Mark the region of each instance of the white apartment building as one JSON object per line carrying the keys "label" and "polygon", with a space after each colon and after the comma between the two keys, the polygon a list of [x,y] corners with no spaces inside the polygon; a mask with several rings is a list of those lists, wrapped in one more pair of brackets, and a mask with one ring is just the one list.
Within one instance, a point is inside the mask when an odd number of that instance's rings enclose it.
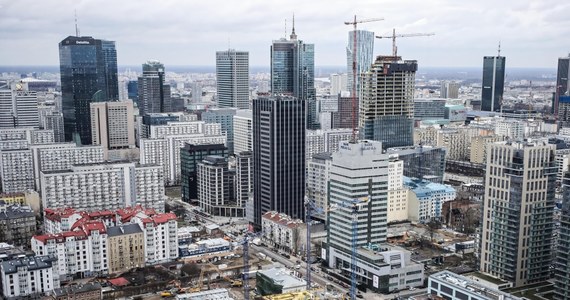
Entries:
{"label": "white apartment building", "polygon": [[470,157],[469,161],[472,163],[484,164],[486,157],[486,152],[488,144],[504,140],[505,138],[504,136],[496,135],[489,135],[487,136],[476,136],[471,139],[470,152]]}
{"label": "white apartment building", "polygon": [[2,192],[6,193],[21,192],[28,190],[34,189],[33,168],[33,164],[31,152],[26,149],[21,150],[0,150],[0,179],[2,186]]}
{"label": "white apartment building", "polygon": [[53,254],[65,259],[59,265],[59,273],[63,278],[80,274],[86,277],[108,273],[108,241],[107,228],[118,226],[126,224],[137,224],[142,229],[144,236],[145,264],[152,265],[172,261],[178,257],[178,240],[176,216],[172,213],[158,213],[153,209],[146,209],[141,206],[136,206],[115,211],[105,210],[94,212],[77,211],[70,209],[56,211],[46,210],[46,226],[52,233],[34,236],[31,241],[32,249],[37,255],[49,255]]}
{"label": "white apartment building", "polygon": [[440,219],[442,216],[442,210],[444,202],[452,201],[456,198],[456,191],[450,186],[419,179],[406,177],[403,177],[404,185],[408,189],[408,220],[415,222],[427,223],[433,219]]}
{"label": "white apartment building", "polygon": [[2,283],[2,295],[6,298],[24,297],[39,298],[46,295],[53,290],[60,287],[60,283],[58,269],[58,260],[57,256],[30,256],[0,262],[0,279]]}
{"label": "white apartment building", "polygon": [[140,164],[156,164],[162,166],[165,178],[165,184],[168,186],[180,184],[181,178],[181,170],[180,149],[183,148],[185,143],[200,144],[227,144],[227,137],[221,133],[221,125],[217,123],[196,122],[171,122],[166,125],[150,125],[150,139],[142,139],[139,141],[140,151]]}
{"label": "white apartment building", "polygon": [[132,218],[131,223],[137,223],[143,230],[145,238],[144,237],[145,260],[146,264],[150,265],[173,261],[179,256],[178,251],[178,236],[177,232],[178,228],[176,215],[172,213],[168,213],[153,215],[149,216],[141,212],[136,215]]}
{"label": "white apartment building", "polygon": [[525,123],[519,120],[506,119],[496,122],[496,127],[495,131],[497,135],[503,136],[508,138],[512,140],[522,140],[525,136]]}
{"label": "white apartment building", "polygon": [[307,130],[306,135],[306,160],[310,159],[314,154],[325,152],[334,152],[338,151],[339,147],[339,143],[342,141],[349,141],[352,137],[352,129],[330,129],[328,130]]}
{"label": "white apartment building", "polygon": [[235,115],[233,116],[234,146],[234,153],[247,152],[247,151],[251,152],[253,148],[253,127],[252,110],[246,109],[242,110],[237,110]]}
{"label": "white apartment building", "polygon": [[113,209],[140,204],[146,207],[155,209],[159,211],[164,211],[164,201],[165,197],[164,184],[164,178],[161,166],[151,165],[138,165],[134,163],[97,163],[99,164],[81,165],[72,166],[70,170],[44,171],[40,173],[42,202],[44,208],[55,208],[72,207],[77,209],[90,211],[94,210]]}
{"label": "white apartment building", "polygon": [[40,130],[36,128],[32,127],[27,127],[23,128],[0,128],[0,141],[19,140],[25,141],[29,144],[45,144],[54,142],[54,137],[53,130]]}
{"label": "white apartment building", "polygon": [[10,89],[0,89],[0,127],[4,128],[25,127],[39,127],[38,102],[37,92],[28,90],[28,85],[24,82],[18,82],[12,84]]}
{"label": "white apartment building", "polygon": [[408,190],[404,187],[403,182],[404,162],[397,159],[397,153],[396,155],[392,155],[388,167],[388,198],[387,221],[388,223],[396,221],[408,220]]}
{"label": "white apartment building", "polygon": [[108,273],[107,233],[105,224],[101,221],[95,221],[86,221],[72,231],[67,231],[57,234],[52,234],[38,235],[31,238],[31,249],[37,255],[52,255],[59,258],[58,265],[58,273],[62,281],[70,278],[75,275],[79,274],[83,277],[88,277],[100,275]]}
{"label": "white apartment building", "polygon": [[287,215],[279,213],[275,211],[270,211],[262,215],[262,227],[263,235],[262,239],[271,246],[288,253],[297,253],[306,249],[306,240],[307,228],[305,223],[301,220],[297,219],[295,220]]}
{"label": "white apartment building", "polygon": [[[328,193],[328,185],[330,164],[332,157],[330,153],[326,152],[324,153],[314,154],[311,158],[307,158],[306,192],[306,196],[312,201],[313,201],[318,211],[312,214],[319,218],[324,218],[326,214]],[[318,213],[322,209],[323,214]]]}
{"label": "white apartment building", "polygon": [[470,159],[470,155],[469,148],[471,144],[471,131],[466,129],[460,128],[447,128],[438,130],[437,137],[437,142],[436,146],[441,147],[445,147],[447,151],[446,154],[446,159],[452,160],[463,161],[467,161]]}
{"label": "white apartment building", "polygon": [[237,206],[241,207],[245,207],[248,200],[252,192],[253,184],[253,156],[251,152],[240,152],[235,154],[235,191],[235,197]]}
{"label": "white apartment building", "polygon": [[202,161],[197,164],[197,192],[199,205],[202,211],[215,216],[234,217],[244,217],[244,208],[235,201],[234,194],[234,175],[229,172],[228,163],[223,156],[206,156]]}
{"label": "white apartment building", "polygon": [[55,144],[35,145],[30,146],[33,162],[35,189],[40,192],[41,188],[40,173],[44,171],[69,170],[73,165],[100,163],[104,161],[104,150],[102,146],[78,146],[74,143],[53,143]]}

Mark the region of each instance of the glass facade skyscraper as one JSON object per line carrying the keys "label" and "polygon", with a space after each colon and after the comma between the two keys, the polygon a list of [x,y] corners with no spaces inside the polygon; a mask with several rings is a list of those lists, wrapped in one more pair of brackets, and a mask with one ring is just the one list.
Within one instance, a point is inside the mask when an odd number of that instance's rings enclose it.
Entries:
{"label": "glass facade skyscraper", "polygon": [[482,111],[500,111],[503,96],[504,86],[506,58],[501,56],[484,56],[482,87],[481,108]]}
{"label": "glass facade skyscraper", "polygon": [[[359,81],[359,75],[369,70],[374,60],[374,56],[373,52],[374,48],[374,32],[363,30],[357,30],[356,33],[356,91],[360,90]],[[346,48],[347,58],[347,90],[352,93],[353,81],[353,71],[354,49],[354,41],[355,35],[353,30],[348,33],[348,44]]]}
{"label": "glass facade skyscraper", "polygon": [[274,95],[290,95],[305,101],[307,115],[306,120],[308,129],[319,129],[316,101],[316,94],[314,84],[314,44],[306,44],[302,40],[298,40],[293,26],[293,30],[289,40],[284,38],[274,41],[271,47],[271,93]]}
{"label": "glass facade skyscraper", "polygon": [[286,214],[292,218],[304,220],[305,170],[305,145],[306,141],[305,116],[305,102],[301,99],[288,96],[275,96],[267,98],[258,98],[253,101],[253,150],[254,182],[253,186],[254,192],[254,223],[257,227],[261,227],[261,216],[268,211],[276,211]]}
{"label": "glass facade skyscraper", "polygon": [[249,109],[249,53],[246,51],[237,51],[233,49],[216,52],[216,69],[218,108],[232,107],[242,109]]}
{"label": "glass facade skyscraper", "polygon": [[158,61],[149,61],[142,65],[143,73],[138,79],[137,90],[138,88],[138,105],[141,117],[150,113],[156,113],[171,112],[171,92],[170,85],[166,84],[164,75],[165,73],[164,65]]}
{"label": "glass facade skyscraper", "polygon": [[91,144],[90,102],[96,102],[114,100],[118,99],[117,65],[115,42],[95,39],[91,37],[82,37],[70,36],[59,43],[60,66],[62,99],[64,122],[65,140],[87,145]]}
{"label": "glass facade skyscraper", "polygon": [[558,59],[557,80],[555,95],[555,101],[553,109],[553,114],[557,115],[559,111],[560,99],[561,96],[568,96],[570,93],[569,70],[570,68],[570,53],[567,57],[562,57]]}

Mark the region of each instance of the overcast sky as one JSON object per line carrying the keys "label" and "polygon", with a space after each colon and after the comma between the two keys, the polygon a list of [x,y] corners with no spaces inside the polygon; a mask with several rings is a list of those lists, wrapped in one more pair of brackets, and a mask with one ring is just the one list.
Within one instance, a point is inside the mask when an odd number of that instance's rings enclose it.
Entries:
{"label": "overcast sky", "polygon": [[[250,51],[250,66],[268,66],[270,41],[284,37],[286,18],[288,35],[291,28],[291,17],[294,12],[298,38],[315,45],[315,62],[317,66],[340,66],[346,64],[347,33],[352,27],[342,24],[356,15],[363,19],[384,17],[384,21],[363,24],[359,27],[383,35],[390,34],[393,27],[399,33],[434,32],[435,36],[398,39],[398,52],[406,59],[417,59],[420,66],[439,67],[480,67],[484,55],[496,55],[499,41],[508,67],[542,67],[555,68],[558,57],[567,56],[570,51],[570,1],[566,0],[364,0],[295,0],[281,1],[259,0],[165,0],[159,1],[139,0],[0,0],[0,65],[58,65],[58,43],[67,36],[74,35],[74,10],[77,10],[81,35],[117,41],[118,65],[139,65],[149,59],[158,59],[166,65],[215,66],[215,51],[230,48]],[[374,54],[387,54],[391,52],[391,40],[376,40]]]}

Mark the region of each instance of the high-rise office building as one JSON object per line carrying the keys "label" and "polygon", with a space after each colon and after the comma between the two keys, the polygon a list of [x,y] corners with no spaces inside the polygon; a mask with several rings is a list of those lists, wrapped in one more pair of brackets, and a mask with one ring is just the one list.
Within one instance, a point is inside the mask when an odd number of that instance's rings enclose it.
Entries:
{"label": "high-rise office building", "polygon": [[65,141],[64,126],[64,120],[62,112],[52,112],[44,116],[43,121],[42,127],[47,130],[53,130],[54,137],[54,141],[58,143]]}
{"label": "high-rise office building", "polygon": [[227,136],[227,146],[229,153],[234,154],[234,119],[233,119],[236,114],[237,110],[236,108],[226,107],[228,108],[215,108],[209,109],[201,114],[202,121],[209,123],[216,123],[221,124],[222,135],[223,134]]}
{"label": "high-rise office building", "polygon": [[134,123],[134,110],[132,101],[125,101],[123,102],[105,102],[91,103],[92,140],[94,145],[102,145],[106,152],[110,150],[135,148]]}
{"label": "high-rise office building", "polygon": [[553,299],[558,300],[565,300],[570,299],[570,218],[570,173],[566,173],[563,178],[563,182],[562,184],[563,190],[562,205],[560,217],[560,225],[557,252],[554,271],[554,278],[555,286]]}
{"label": "high-rise office building", "polygon": [[215,216],[232,217],[244,217],[245,208],[237,203],[235,198],[234,183],[234,179],[235,173],[228,169],[228,163],[226,158],[222,156],[217,156],[206,156],[201,162],[197,164],[197,174],[198,200],[200,208],[205,212]]}
{"label": "high-rise office building", "polygon": [[253,123],[252,110],[238,110],[233,118],[234,138],[234,153],[236,154],[242,152],[251,152],[253,149]]}
{"label": "high-rise office building", "polygon": [[330,90],[330,95],[337,95],[344,91],[347,91],[348,81],[346,72],[343,74],[331,74],[330,77],[330,85],[331,83]]}
{"label": "high-rise office building", "polygon": [[418,66],[416,60],[406,60],[402,61],[400,57],[386,56],[378,56],[370,70],[362,75],[362,94],[359,107],[359,124],[361,136],[365,139],[381,141],[384,148],[409,146],[413,145],[413,133],[415,74]]}
{"label": "high-rise office building", "polygon": [[306,135],[305,122],[305,103],[302,99],[288,96],[259,97],[253,101],[253,129],[254,181],[254,224],[259,227],[261,223],[261,216],[268,211],[276,211],[286,214],[295,219],[304,219],[305,169],[305,139]]}
{"label": "high-rise office building", "polygon": [[316,101],[316,93],[314,85],[314,44],[307,44],[297,38],[293,24],[292,33],[289,40],[283,38],[273,41],[271,48],[271,93],[274,95],[287,95],[295,97],[305,101],[307,118],[306,116],[307,129],[319,129]]}
{"label": "high-rise office building", "polygon": [[249,109],[249,52],[245,51],[237,51],[233,49],[216,52],[216,69],[218,108],[229,107],[243,109]]}
{"label": "high-rise office building", "polygon": [[567,57],[562,57],[558,59],[557,79],[553,111],[554,114],[557,115],[559,114],[559,105],[561,96],[570,96],[570,83],[569,79],[570,59],[570,53]]}
{"label": "high-rise office building", "polygon": [[445,81],[441,83],[440,96],[442,98],[450,98],[454,99],[458,98],[459,94],[459,87],[460,87],[459,83],[457,83],[453,81],[449,82],[450,81]]}
{"label": "high-rise office building", "polygon": [[482,92],[481,101],[481,111],[500,111],[503,96],[505,76],[505,69],[506,57],[500,56],[485,56],[483,66]]}
{"label": "high-rise office building", "polygon": [[143,116],[150,113],[154,113],[171,112],[171,92],[170,85],[165,83],[165,72],[164,65],[158,61],[149,61],[142,65],[143,73],[138,79],[137,90],[138,88],[138,104],[140,115]]}
{"label": "high-rise office building", "polygon": [[556,184],[555,145],[538,142],[499,142],[489,145],[487,153],[485,187],[480,249],[480,271],[513,283],[517,287],[547,280],[550,276],[550,266],[552,261],[555,195]]}
{"label": "high-rise office building", "polygon": [[18,82],[13,84],[9,89],[0,89],[0,128],[33,127],[39,127],[38,100],[37,93],[28,89],[27,83],[23,82]]}
{"label": "high-rise office building", "polygon": [[100,40],[89,37],[80,37],[70,36],[59,43],[61,83],[65,136],[65,140],[87,145],[91,144],[90,102],[118,100],[117,66],[115,44],[111,41]]}
{"label": "high-rise office building", "polygon": [[251,151],[244,152],[239,152],[235,154],[235,186],[236,184],[235,193],[235,198],[238,206],[245,207],[249,199],[252,192],[253,184],[253,155]]}
{"label": "high-rise office building", "polygon": [[127,84],[127,89],[128,99],[132,100],[138,107],[138,80],[129,80]]}
{"label": "high-rise office building", "polygon": [[[374,59],[374,32],[363,30],[356,30],[356,37],[354,31],[348,32],[348,44],[346,48],[347,62],[347,85],[346,90],[352,94],[353,84],[354,79],[353,74],[353,63],[355,63],[356,71],[356,82],[355,89],[359,98],[360,92],[360,74],[367,72],[370,69]],[[356,45],[355,42],[355,36],[356,38]]]}
{"label": "high-rise office building", "polygon": [[443,184],[446,161],[446,148],[442,147],[424,146],[411,146],[407,147],[391,148],[387,149],[387,153],[392,154],[397,154],[399,160],[403,161],[403,175],[408,177],[421,178],[436,183]]}
{"label": "high-rise office building", "polygon": [[179,149],[181,180],[182,200],[188,203],[198,199],[198,186],[197,171],[198,165],[206,156],[219,156],[227,159],[228,155],[227,147],[222,143],[211,143],[207,144],[191,143],[185,143],[182,148]]}

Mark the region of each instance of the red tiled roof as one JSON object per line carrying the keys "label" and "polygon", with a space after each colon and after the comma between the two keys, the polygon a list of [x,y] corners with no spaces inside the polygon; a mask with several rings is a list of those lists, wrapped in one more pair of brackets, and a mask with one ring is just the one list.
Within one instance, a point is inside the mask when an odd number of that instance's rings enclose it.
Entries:
{"label": "red tiled roof", "polygon": [[126,279],[123,277],[119,277],[117,278],[108,280],[108,282],[115,286],[125,286],[130,284],[130,282]]}
{"label": "red tiled roof", "polygon": [[53,209],[47,208],[44,210],[45,214],[45,218],[46,218],[53,221],[60,222],[62,218],[67,218],[77,212],[72,208],[61,208]]}

